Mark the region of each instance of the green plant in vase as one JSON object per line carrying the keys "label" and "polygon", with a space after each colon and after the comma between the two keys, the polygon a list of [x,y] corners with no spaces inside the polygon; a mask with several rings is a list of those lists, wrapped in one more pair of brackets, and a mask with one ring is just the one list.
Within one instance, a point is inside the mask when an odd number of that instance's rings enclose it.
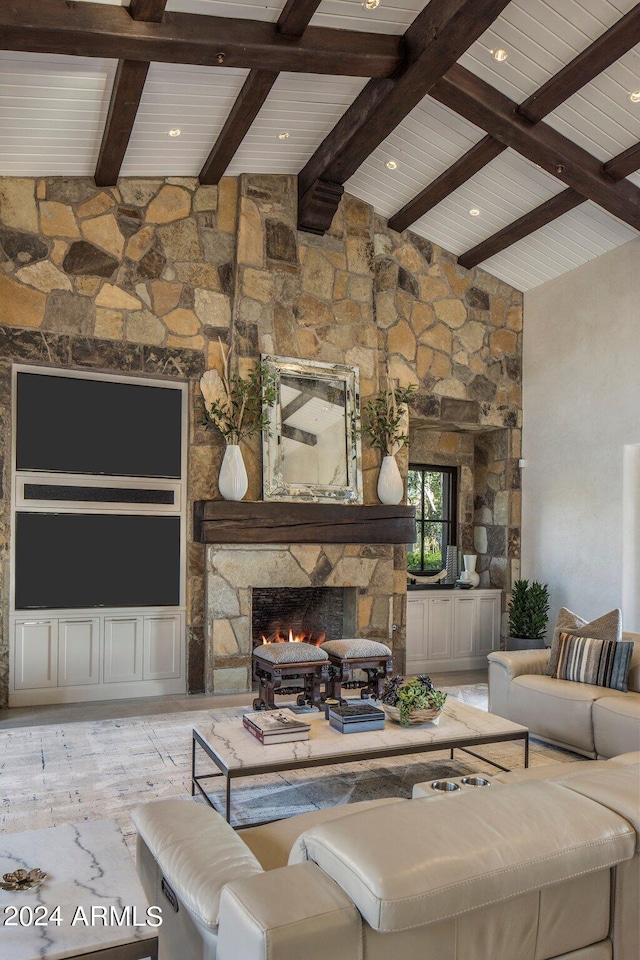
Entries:
{"label": "green plant in vase", "polygon": [[415,384],[405,387],[394,386],[387,373],[385,390],[381,395],[365,404],[362,413],[362,433],[374,448],[382,453],[382,461],[377,492],[381,502],[387,504],[396,504],[401,501],[404,493],[403,484],[394,455],[408,442],[408,405],[416,390]]}
{"label": "green plant in vase", "polygon": [[219,490],[224,499],[241,500],[247,491],[248,481],[239,445],[241,441],[268,429],[268,409],[274,405],[276,397],[275,379],[266,366],[261,363],[251,365],[243,375],[237,359],[232,365],[230,351],[219,341],[221,360],[221,373],[214,369],[207,370],[199,380],[204,402],[204,410],[199,422],[207,428],[213,426],[219,430],[225,441],[226,447],[218,481]]}
{"label": "green plant in vase", "polygon": [[435,719],[442,709],[447,698],[447,694],[441,691],[436,690],[430,677],[426,675],[421,675],[406,681],[400,676],[393,677],[384,683],[380,699],[382,704],[390,707],[391,711],[386,711],[393,719],[397,718],[400,725],[407,726],[411,723],[420,722],[425,722],[429,719]]}
{"label": "green plant in vase", "polygon": [[511,601],[508,608],[509,626],[509,637],[507,648],[511,650],[520,649],[532,649],[545,647],[544,640],[548,621],[549,599],[548,585],[534,581],[530,584],[528,580],[518,580],[513,585]]}

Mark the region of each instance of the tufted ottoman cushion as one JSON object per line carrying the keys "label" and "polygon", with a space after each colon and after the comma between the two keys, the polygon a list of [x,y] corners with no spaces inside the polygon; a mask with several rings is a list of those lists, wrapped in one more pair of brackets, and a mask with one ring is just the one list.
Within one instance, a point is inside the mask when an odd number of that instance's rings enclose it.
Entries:
{"label": "tufted ottoman cushion", "polygon": [[331,657],[347,659],[360,659],[390,657],[392,652],[389,647],[381,642],[359,638],[331,640],[324,642],[320,649],[324,651]]}
{"label": "tufted ottoman cushion", "polygon": [[255,646],[253,652],[254,656],[273,664],[294,664],[319,662],[328,660],[328,654],[323,648],[302,642],[278,642]]}

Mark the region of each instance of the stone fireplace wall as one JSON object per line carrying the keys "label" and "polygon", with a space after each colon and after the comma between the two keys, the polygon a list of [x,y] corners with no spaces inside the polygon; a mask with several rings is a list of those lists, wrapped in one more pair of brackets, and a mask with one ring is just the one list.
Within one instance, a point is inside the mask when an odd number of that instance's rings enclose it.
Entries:
{"label": "stone fireplace wall", "polygon": [[[218,187],[200,187],[193,178],[121,179],[117,188],[98,188],[87,178],[0,178],[0,443],[2,499],[0,518],[0,705],[6,702],[8,668],[9,526],[11,450],[11,364],[15,362],[179,378],[191,382],[192,411],[189,432],[189,500],[218,498],[216,479],[223,449],[220,436],[198,425],[200,399],[197,381],[205,368],[219,363],[218,338],[236,347],[244,363],[253,362],[260,352],[359,365],[363,401],[377,393],[387,360],[393,377],[418,386],[412,414],[432,430],[501,428],[510,434],[506,470],[519,443],[522,295],[478,268],[469,272],[458,266],[454,256],[408,231],[400,235],[390,231],[369,205],[345,194],[328,235],[319,237],[296,231],[296,186],[294,177],[247,175],[223,179]],[[204,547],[190,540],[188,562],[188,690],[223,689],[210,668],[212,638],[205,637],[205,580],[212,575]],[[381,548],[393,568],[392,613],[394,651],[399,668],[403,666],[406,568],[404,547]],[[261,498],[261,456],[258,442],[245,445],[250,500]],[[364,503],[376,502],[377,453],[363,444]],[[380,598],[371,594],[370,613],[363,594],[362,630],[378,631],[382,616]],[[222,654],[216,669],[238,670],[241,640]],[[372,559],[344,554],[345,562]],[[519,517],[512,516],[510,527],[519,528]],[[406,470],[406,450],[398,459]]]}

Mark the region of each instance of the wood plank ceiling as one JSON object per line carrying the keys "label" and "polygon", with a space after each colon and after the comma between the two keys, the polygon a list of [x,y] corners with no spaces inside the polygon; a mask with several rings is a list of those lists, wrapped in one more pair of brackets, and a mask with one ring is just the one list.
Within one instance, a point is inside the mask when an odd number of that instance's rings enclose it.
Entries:
{"label": "wood plank ceiling", "polygon": [[[267,5],[237,0],[48,0],[3,0],[0,14],[0,176],[92,176],[105,185],[122,176],[200,176],[202,183],[245,172],[300,173],[300,227],[323,232],[344,189],[369,202],[398,229],[410,228],[455,253],[466,267],[476,264],[525,291],[638,236],[640,219],[640,103],[628,99],[640,86],[640,4],[633,0],[433,0],[386,0],[370,11],[358,0],[273,0]],[[500,63],[491,54],[499,48],[509,53]],[[193,19],[192,14],[225,20]]]}

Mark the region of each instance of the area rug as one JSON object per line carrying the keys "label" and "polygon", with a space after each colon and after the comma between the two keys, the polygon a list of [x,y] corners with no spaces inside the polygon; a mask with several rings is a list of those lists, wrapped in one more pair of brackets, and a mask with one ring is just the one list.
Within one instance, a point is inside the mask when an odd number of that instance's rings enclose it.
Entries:
{"label": "area rug", "polygon": [[[0,730],[0,823],[3,831],[10,832],[50,827],[58,824],[112,818],[116,820],[132,850],[136,836],[130,813],[137,805],[161,798],[190,797],[191,728],[200,722],[240,717],[246,708],[240,707],[119,719]],[[410,797],[414,782],[491,769],[487,764],[459,752],[452,764],[447,750],[424,759],[398,758],[295,771],[249,779],[233,786],[234,812],[239,823],[249,823],[362,800],[390,796]],[[522,765],[522,747],[519,742],[483,746],[484,755],[510,768]],[[529,757],[531,766],[577,759],[574,754],[533,742]],[[449,695],[478,707],[486,703],[486,686],[448,688]]]}

